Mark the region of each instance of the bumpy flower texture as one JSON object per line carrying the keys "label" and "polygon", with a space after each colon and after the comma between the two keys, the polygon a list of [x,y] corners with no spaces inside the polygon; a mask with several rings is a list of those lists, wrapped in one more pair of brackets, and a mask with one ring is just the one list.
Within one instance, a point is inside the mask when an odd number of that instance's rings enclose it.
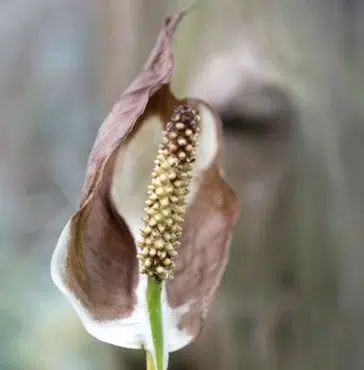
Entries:
{"label": "bumpy flower texture", "polygon": [[171,46],[172,35],[184,13],[180,13],[166,20],[156,44],[143,70],[122,95],[100,128],[88,162],[80,206],[64,228],[52,257],[51,271],[54,282],[72,304],[87,331],[98,339],[119,346],[133,348],[148,348],[150,335],[146,301],[147,277],[159,280],[162,285],[162,309],[164,342],[169,353],[190,343],[199,333],[227,262],[230,235],[238,213],[237,199],[222,177],[221,160],[223,145],[220,118],[203,102],[196,99],[176,100],[169,87],[173,69]]}
{"label": "bumpy flower texture", "polygon": [[182,224],[184,220],[182,216],[185,214],[186,196],[188,194],[192,168],[192,164],[195,160],[195,152],[198,133],[200,129],[198,125],[200,118],[195,110],[187,105],[180,105],[175,108],[173,116],[163,132],[163,137],[156,160],[151,183],[148,187],[148,198],[145,209],[146,215],[143,219],[145,226],[141,231],[143,236],[138,244],[142,251],[137,256],[141,261],[141,267],[139,271],[157,280],[165,280],[173,278],[173,271],[177,265],[171,260],[178,256],[177,248],[181,245],[179,239],[182,235]]}

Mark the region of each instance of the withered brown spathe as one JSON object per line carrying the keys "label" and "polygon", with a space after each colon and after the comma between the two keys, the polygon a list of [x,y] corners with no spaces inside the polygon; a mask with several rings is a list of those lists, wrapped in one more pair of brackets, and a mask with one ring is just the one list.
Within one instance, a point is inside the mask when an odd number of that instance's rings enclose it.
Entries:
{"label": "withered brown spathe", "polygon": [[173,279],[173,271],[176,266],[173,261],[178,255],[177,249],[181,244],[179,240],[182,234],[183,215],[185,214],[186,197],[191,177],[192,163],[195,159],[195,152],[199,129],[198,124],[200,118],[195,110],[187,105],[180,105],[175,108],[173,116],[163,132],[163,137],[156,160],[151,183],[148,187],[148,197],[145,210],[146,215],[143,219],[144,227],[141,231],[142,237],[138,244],[142,251],[137,256],[141,261],[140,272],[145,274],[157,280]]}
{"label": "withered brown spathe", "polygon": [[[140,230],[147,226],[154,230],[164,230],[163,249],[159,250],[159,239],[153,239],[156,254],[164,264],[156,266],[153,275],[159,279],[169,277],[172,269],[172,258],[176,248],[181,243],[173,272],[174,278],[162,282],[163,306],[166,349],[171,352],[183,347],[192,341],[201,329],[209,307],[220,281],[228,259],[230,235],[238,214],[238,205],[236,197],[223,179],[222,170],[223,139],[220,119],[205,102],[195,99],[178,100],[169,89],[173,71],[171,41],[175,28],[185,13],[180,13],[167,19],[158,37],[157,43],[142,71],[121,96],[100,128],[87,165],[86,175],[79,208],[65,226],[53,255],[51,269],[53,281],[73,305],[86,329],[98,339],[119,346],[131,348],[144,348],[148,343],[148,333],[145,328],[146,286],[147,276],[139,273],[139,267],[149,268],[146,259],[137,261],[137,242],[141,240]],[[149,195],[155,194],[159,203],[166,202],[160,192],[160,197],[155,191],[164,180],[163,172],[167,176],[178,199],[171,215],[154,213],[151,202],[144,211],[148,184],[153,186]],[[181,112],[174,112],[174,107],[186,105],[195,110],[201,118],[195,130],[187,126],[191,117],[185,122]],[[168,158],[173,158],[174,163],[184,165],[176,171],[176,180],[172,171],[161,172],[155,171],[154,183],[150,183],[150,175],[156,165],[161,168]],[[159,217],[173,220],[175,237],[172,255],[167,256],[169,246],[167,226],[170,222],[159,224]],[[164,134],[164,139],[157,163],[153,163]],[[195,149],[191,139],[198,132],[198,144]],[[188,179],[189,194],[183,200]],[[157,225],[150,226],[150,221],[156,218]],[[171,121],[173,114],[180,114],[181,120],[175,116]],[[186,126],[179,132],[180,123]],[[192,164],[192,176],[188,173]],[[181,234],[182,216],[184,220]],[[146,245],[148,236],[144,235]]]}

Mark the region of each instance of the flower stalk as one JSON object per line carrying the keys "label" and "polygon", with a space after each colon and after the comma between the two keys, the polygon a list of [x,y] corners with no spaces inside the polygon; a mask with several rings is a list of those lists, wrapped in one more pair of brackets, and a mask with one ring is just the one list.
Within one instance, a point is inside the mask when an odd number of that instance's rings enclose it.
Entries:
{"label": "flower stalk", "polygon": [[147,305],[149,317],[150,327],[153,340],[153,345],[155,353],[155,359],[156,367],[154,367],[153,358],[147,350],[147,369],[158,370],[163,369],[163,332],[161,298],[161,282],[157,281],[152,278],[148,278],[147,293]]}
{"label": "flower stalk", "polygon": [[153,359],[149,352],[146,352],[146,358],[147,370],[156,370],[153,363]]}

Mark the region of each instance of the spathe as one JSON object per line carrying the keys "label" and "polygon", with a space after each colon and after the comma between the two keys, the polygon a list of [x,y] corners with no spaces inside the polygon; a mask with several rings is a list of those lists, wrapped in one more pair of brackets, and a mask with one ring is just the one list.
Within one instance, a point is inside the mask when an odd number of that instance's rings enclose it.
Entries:
{"label": "spathe", "polygon": [[[141,73],[123,94],[101,126],[88,162],[80,207],[64,228],[52,258],[51,271],[54,282],[73,305],[87,331],[98,339],[119,346],[133,348],[146,348],[153,356],[154,350],[146,306],[147,277],[139,274],[136,243],[142,223],[145,195],[163,130],[176,104],[181,104],[168,89],[173,70],[171,41],[175,28],[185,13],[181,13],[167,19],[149,59]],[[221,168],[222,138],[220,118],[203,102],[193,99],[184,100],[196,109],[201,117],[200,133],[179,253],[174,279],[163,283],[162,292],[162,303],[164,346],[164,365],[166,369],[168,353],[183,347],[193,340],[201,329],[210,304],[227,262],[230,234],[238,212],[236,197],[223,180]]]}

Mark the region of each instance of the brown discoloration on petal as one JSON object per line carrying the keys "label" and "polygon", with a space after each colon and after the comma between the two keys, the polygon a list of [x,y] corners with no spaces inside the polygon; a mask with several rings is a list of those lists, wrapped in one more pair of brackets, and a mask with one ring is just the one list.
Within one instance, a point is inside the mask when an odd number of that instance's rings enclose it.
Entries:
{"label": "brown discoloration on petal", "polygon": [[168,86],[171,78],[173,67],[171,40],[174,30],[185,13],[180,13],[167,19],[149,59],[141,73],[124,93],[102,125],[89,158],[79,211],[71,218],[71,232],[69,238],[65,282],[91,316],[99,321],[127,317],[131,314],[136,303],[135,289],[138,282],[138,266],[135,242],[124,220],[111,201],[110,190],[117,152],[121,143],[125,144],[133,135],[129,135],[136,124],[136,129],[148,114],[156,112],[162,117],[170,116],[175,98],[170,94]]}
{"label": "brown discoloration on petal", "polygon": [[136,302],[134,289],[138,280],[138,265],[135,258],[136,248],[133,238],[125,222],[118,214],[110,199],[109,191],[113,168],[115,161],[115,155],[108,160],[103,173],[104,179],[91,201],[73,219],[69,254],[67,261],[67,282],[82,304],[90,313],[93,317],[99,320],[107,320],[129,316]]}
{"label": "brown discoloration on petal", "polygon": [[132,83],[122,95],[111,111],[108,116],[99,129],[98,135],[89,157],[86,173],[86,178],[83,189],[82,194],[81,206],[83,206],[88,198],[91,197],[99,184],[103,167],[107,159],[116,148],[132,129],[135,123],[144,111],[151,96],[157,92],[162,86],[170,82],[173,69],[173,60],[171,46],[171,40],[175,29],[186,12],[182,12],[166,20],[165,24],[158,37],[157,43],[150,56],[142,72]]}
{"label": "brown discoloration on petal", "polygon": [[[171,37],[184,12],[167,20],[159,36],[156,46],[143,71],[122,96],[102,125],[89,158],[79,211],[71,218],[71,229],[67,245],[66,267],[60,253],[57,262],[64,263],[60,268],[62,281],[78,300],[91,318],[102,321],[131,317],[137,302],[136,289],[139,279],[137,254],[135,241],[127,225],[131,225],[134,207],[129,214],[123,213],[123,205],[128,196],[119,198],[110,190],[123,191],[123,182],[114,187],[116,178],[120,179],[126,164],[123,155],[130,154],[127,150],[138,144],[136,133],[143,134],[142,125],[148,121],[155,125],[154,117],[159,116],[157,123],[165,126],[176,104],[182,104],[169,91],[172,69]],[[189,308],[179,322],[179,327],[187,329],[194,337],[199,332],[214,294],[220,281],[228,256],[228,242],[232,228],[237,216],[237,200],[221,177],[220,168],[222,146],[221,123],[216,115],[213,121],[217,128],[213,131],[206,130],[205,143],[207,151],[202,150],[205,161],[201,171],[193,180],[197,186],[186,213],[174,280],[167,283],[167,299],[170,306],[176,309],[189,303]],[[188,104],[195,108],[204,104],[196,100],[188,100]],[[209,146],[209,140],[215,140],[215,130],[218,136],[218,145]],[[186,147],[188,134],[183,140],[179,145]],[[134,161],[128,170],[134,173]]]}
{"label": "brown discoloration on petal", "polygon": [[211,301],[220,281],[227,262],[230,233],[238,215],[238,203],[235,195],[221,177],[219,165],[221,160],[222,150],[222,140],[220,128],[221,124],[219,118],[215,115],[216,124],[218,128],[219,142],[219,149],[214,160],[209,168],[203,173],[199,175],[200,187],[189,207],[186,214],[177,267],[175,273],[175,279],[167,282],[167,295],[169,304],[174,308],[190,303],[191,307],[182,318],[179,324],[181,328],[187,329],[193,336],[197,335],[201,329]]}

